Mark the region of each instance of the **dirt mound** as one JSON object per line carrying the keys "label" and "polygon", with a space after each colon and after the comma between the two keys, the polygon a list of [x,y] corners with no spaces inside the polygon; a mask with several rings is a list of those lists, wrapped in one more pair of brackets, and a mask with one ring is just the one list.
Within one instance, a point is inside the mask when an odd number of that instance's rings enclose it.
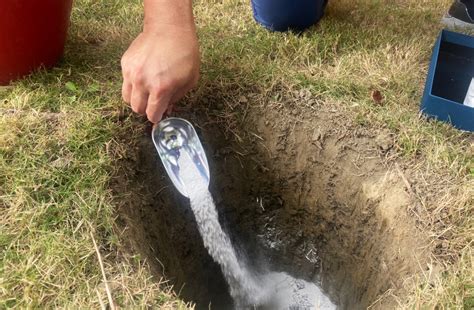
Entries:
{"label": "dirt mound", "polygon": [[[230,96],[226,102],[208,95],[203,97],[190,108],[180,112],[178,116],[187,118],[196,125],[207,153],[212,174],[210,189],[215,198],[222,224],[242,253],[246,253],[250,264],[255,268],[286,272],[309,281],[318,282],[341,308],[362,309],[376,302],[382,294],[399,290],[407,277],[415,272],[424,256],[420,249],[425,238],[415,227],[407,211],[414,204],[406,176],[398,164],[392,159],[394,140],[386,131],[369,128],[353,123],[344,113],[313,102],[302,106],[300,97],[271,99],[266,106],[251,106],[252,95],[242,98]],[[134,249],[148,259],[157,275],[163,275],[172,282],[184,298],[195,302],[205,309],[210,302],[214,310],[229,307],[231,302],[219,268],[206,253],[199,235],[188,201],[179,195],[167,178],[151,142],[150,136],[146,132],[121,172],[116,188],[123,199],[120,214]],[[375,303],[375,307],[386,308],[393,300],[384,298]]]}

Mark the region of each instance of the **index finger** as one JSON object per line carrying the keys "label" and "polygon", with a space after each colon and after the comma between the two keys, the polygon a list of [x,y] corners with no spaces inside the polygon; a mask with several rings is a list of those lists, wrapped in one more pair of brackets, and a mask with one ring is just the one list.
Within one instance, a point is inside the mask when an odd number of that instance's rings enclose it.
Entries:
{"label": "index finger", "polygon": [[156,123],[162,119],[163,115],[167,109],[170,102],[172,96],[170,95],[162,95],[154,94],[149,96],[146,110],[146,114],[150,122],[155,123]]}

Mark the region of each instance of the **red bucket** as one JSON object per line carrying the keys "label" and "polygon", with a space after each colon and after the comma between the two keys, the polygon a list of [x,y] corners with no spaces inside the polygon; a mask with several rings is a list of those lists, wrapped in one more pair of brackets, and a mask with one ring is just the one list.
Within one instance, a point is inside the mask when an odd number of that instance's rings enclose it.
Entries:
{"label": "red bucket", "polygon": [[25,75],[31,72],[41,66],[51,67],[59,60],[63,53],[69,22],[72,4],[72,0],[0,0],[0,85],[6,85],[12,80]]}

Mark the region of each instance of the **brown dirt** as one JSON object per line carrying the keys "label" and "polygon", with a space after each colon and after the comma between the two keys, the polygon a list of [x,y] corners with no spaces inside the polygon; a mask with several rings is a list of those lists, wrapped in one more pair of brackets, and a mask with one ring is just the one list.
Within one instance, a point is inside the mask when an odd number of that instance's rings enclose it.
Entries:
{"label": "brown dirt", "polygon": [[[362,309],[371,305],[382,310],[394,302],[392,298],[379,298],[384,292],[399,293],[407,279],[423,265],[429,251],[425,236],[416,227],[409,211],[417,205],[410,184],[411,177],[394,151],[395,141],[387,130],[367,127],[355,123],[343,111],[307,98],[307,94],[291,94],[284,98],[275,98],[272,94],[236,96],[237,91],[230,90],[226,95],[214,95],[210,92],[194,96],[198,102],[191,102],[177,115],[188,119],[196,125],[207,153],[211,171],[211,191],[216,201],[221,223],[230,234],[236,247],[246,255],[253,267],[285,271],[304,279],[319,282],[341,308]],[[114,189],[121,202],[120,216],[134,251],[148,259],[154,273],[171,281],[184,299],[193,301],[203,308],[210,302],[215,310],[230,306],[230,300],[219,268],[206,253],[199,235],[187,200],[179,195],[168,179],[146,132],[122,161]],[[256,106],[250,102],[267,102]]]}

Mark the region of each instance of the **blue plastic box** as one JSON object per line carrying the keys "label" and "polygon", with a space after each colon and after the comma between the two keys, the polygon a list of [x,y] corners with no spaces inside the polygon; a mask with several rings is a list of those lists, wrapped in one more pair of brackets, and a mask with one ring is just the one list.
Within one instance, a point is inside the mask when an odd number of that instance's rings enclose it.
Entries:
{"label": "blue plastic box", "polygon": [[474,37],[454,32],[443,30],[437,40],[435,44],[427,78],[423,97],[421,105],[421,110],[424,114],[442,121],[448,122],[457,128],[468,131],[474,131],[474,108],[464,105],[463,102],[472,79],[474,76]]}

